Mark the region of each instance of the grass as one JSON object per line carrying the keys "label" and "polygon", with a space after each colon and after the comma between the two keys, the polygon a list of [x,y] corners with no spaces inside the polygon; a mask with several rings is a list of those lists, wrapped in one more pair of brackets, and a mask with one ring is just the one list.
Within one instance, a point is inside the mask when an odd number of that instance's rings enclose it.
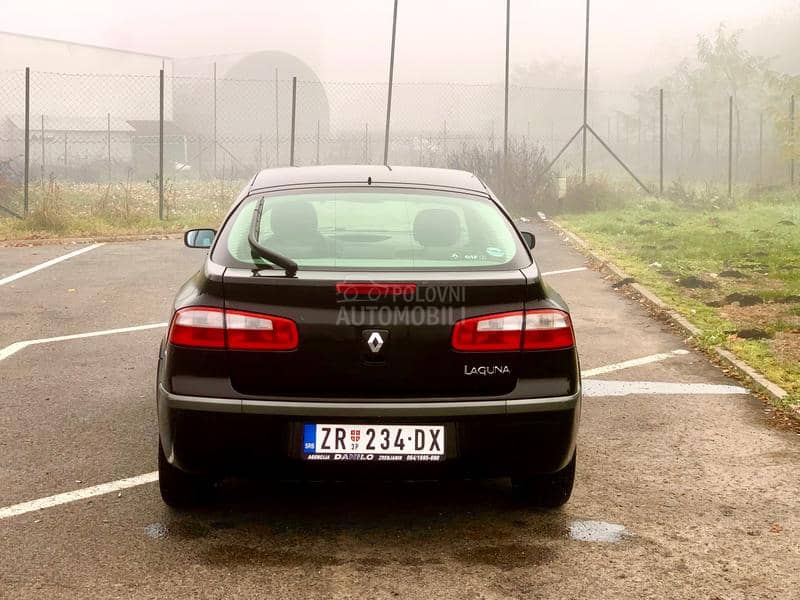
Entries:
{"label": "grass", "polygon": [[[0,216],[0,241],[71,237],[105,237],[177,233],[189,228],[207,226],[216,227],[241,186],[240,182],[226,181],[166,181],[164,193],[165,200],[163,221],[158,215],[158,190],[153,182],[138,182],[128,181],[109,184],[91,184],[51,181],[32,185],[29,195],[29,215],[23,219]],[[22,204],[20,191],[15,191],[4,198],[0,203],[20,213]]]}
{"label": "grass", "polygon": [[[557,220],[583,238],[675,308],[703,332],[699,342],[705,346],[722,345],[750,364],[791,394],[790,403],[800,403],[800,194],[776,191],[721,208],[710,203],[704,208],[676,201],[643,198],[601,211],[559,216]],[[703,287],[685,287],[699,282]],[[748,300],[756,303],[747,307]]]}

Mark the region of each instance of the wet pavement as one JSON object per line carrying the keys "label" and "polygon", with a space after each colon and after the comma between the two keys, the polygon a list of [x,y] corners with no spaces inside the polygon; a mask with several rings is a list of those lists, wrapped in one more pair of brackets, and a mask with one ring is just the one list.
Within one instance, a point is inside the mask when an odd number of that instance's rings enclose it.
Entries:
{"label": "wet pavement", "polygon": [[[154,482],[0,519],[0,598],[651,598],[797,598],[800,587],[800,435],[773,427],[763,406],[640,306],[614,290],[600,275],[587,269],[547,277],[571,305],[584,370],[594,370],[583,407],[575,493],[562,510],[541,513],[517,504],[506,481],[291,483],[226,481],[218,503],[192,511],[174,511],[163,505]],[[0,361],[0,512],[3,507],[152,472],[156,469],[155,365],[161,328],[30,346]],[[163,322],[177,286],[199,266],[203,253],[182,248],[177,240],[106,245],[0,288],[0,350],[13,342]],[[583,267],[583,258],[539,226],[536,256],[544,272]],[[0,264],[6,276],[75,248],[0,248]],[[603,373],[603,367],[658,354],[668,357]]]}

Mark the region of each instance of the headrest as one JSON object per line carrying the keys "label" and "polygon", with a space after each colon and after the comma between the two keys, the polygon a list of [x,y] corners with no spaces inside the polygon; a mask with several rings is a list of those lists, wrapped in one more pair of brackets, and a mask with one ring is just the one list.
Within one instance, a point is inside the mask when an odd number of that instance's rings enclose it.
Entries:
{"label": "headrest", "polygon": [[301,200],[295,201],[289,200],[275,205],[271,211],[271,228],[274,236],[284,238],[297,238],[297,241],[303,241],[304,237],[318,235],[318,223],[316,210],[311,203]]}
{"label": "headrest", "polygon": [[460,222],[458,216],[453,210],[441,208],[421,210],[414,219],[413,230],[414,239],[424,247],[445,247],[454,245],[459,238],[461,233]]}

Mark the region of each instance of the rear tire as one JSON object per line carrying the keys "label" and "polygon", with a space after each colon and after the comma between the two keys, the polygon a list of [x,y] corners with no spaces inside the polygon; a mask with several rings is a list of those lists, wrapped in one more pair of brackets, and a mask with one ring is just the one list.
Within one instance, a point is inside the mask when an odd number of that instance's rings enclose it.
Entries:
{"label": "rear tire", "polygon": [[169,506],[175,508],[187,508],[201,504],[210,500],[214,487],[214,480],[208,477],[185,472],[170,464],[166,458],[159,439],[158,454],[159,489],[162,499]]}
{"label": "rear tire", "polygon": [[530,476],[522,478],[512,478],[512,485],[516,496],[526,504],[537,508],[548,509],[557,508],[564,505],[570,498],[574,484],[577,450],[571,460],[563,469],[554,473]]}

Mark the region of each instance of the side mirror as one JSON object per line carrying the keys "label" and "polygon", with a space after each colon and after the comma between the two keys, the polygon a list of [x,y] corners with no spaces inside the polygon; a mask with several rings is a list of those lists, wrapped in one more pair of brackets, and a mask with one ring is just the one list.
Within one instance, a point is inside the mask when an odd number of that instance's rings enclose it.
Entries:
{"label": "side mirror", "polygon": [[521,231],[521,235],[529,249],[534,249],[536,242],[535,236],[532,232],[526,231]]}
{"label": "side mirror", "polygon": [[216,231],[212,229],[193,229],[185,232],[184,237],[184,242],[187,247],[192,248],[210,248],[214,240],[216,233]]}

